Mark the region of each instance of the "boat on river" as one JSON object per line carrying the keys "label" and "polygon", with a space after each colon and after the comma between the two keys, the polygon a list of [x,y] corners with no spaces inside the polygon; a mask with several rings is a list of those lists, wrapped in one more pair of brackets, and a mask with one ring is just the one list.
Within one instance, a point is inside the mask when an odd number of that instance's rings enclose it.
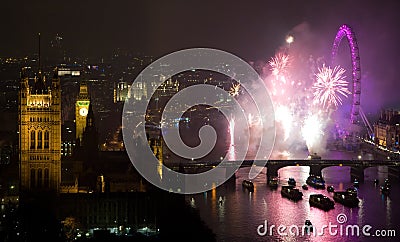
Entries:
{"label": "boat on river", "polygon": [[359,198],[355,195],[346,191],[336,191],[338,192],[334,192],[333,198],[335,202],[342,204],[345,206],[350,207],[358,207],[359,203]]}
{"label": "boat on river", "polygon": [[309,200],[310,206],[319,208],[325,211],[327,211],[334,208],[334,201],[322,194],[312,194],[309,196]]}
{"label": "boat on river", "polygon": [[252,182],[248,180],[243,180],[242,184],[242,188],[243,187],[247,189],[252,192],[254,191],[254,186],[253,182]]}
{"label": "boat on river", "polygon": [[319,189],[325,189],[325,180],[320,176],[311,175],[307,178],[306,183],[310,186]]}
{"label": "boat on river", "polygon": [[298,189],[293,186],[289,186],[291,185],[287,186],[282,186],[281,193],[282,196],[294,201],[298,201],[302,199],[303,193]]}

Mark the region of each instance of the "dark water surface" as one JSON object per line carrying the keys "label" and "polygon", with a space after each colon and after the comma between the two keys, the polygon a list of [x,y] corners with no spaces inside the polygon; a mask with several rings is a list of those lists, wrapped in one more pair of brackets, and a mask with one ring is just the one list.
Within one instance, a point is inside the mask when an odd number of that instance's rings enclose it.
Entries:
{"label": "dark water surface", "polygon": [[[377,178],[382,183],[388,174],[386,167],[373,167],[365,170],[365,182],[360,184],[358,195],[360,199],[359,208],[348,208],[336,202],[334,209],[327,212],[309,206],[309,194],[321,193],[331,198],[334,194],[323,190],[317,190],[311,187],[307,190],[302,190],[301,185],[305,183],[309,173],[309,167],[287,167],[279,170],[279,186],[277,190],[271,190],[266,184],[266,168],[263,169],[262,173],[252,180],[255,186],[254,192],[243,189],[241,184],[244,179],[248,179],[249,168],[239,169],[236,173],[236,179],[229,181],[213,190],[202,194],[187,195],[186,199],[191,205],[199,210],[201,217],[217,236],[217,241],[378,241],[378,236],[369,237],[352,235],[351,230],[347,233],[351,236],[346,236],[346,225],[359,226],[361,235],[363,227],[369,224],[372,228],[368,231],[372,234],[377,230],[396,229],[396,237],[379,238],[379,241],[400,241],[400,183],[392,181],[392,193],[386,197],[380,193],[379,186],[374,185],[373,180]],[[352,186],[349,167],[330,167],[323,170],[323,176],[328,186],[333,185],[336,191],[345,189]],[[303,199],[297,202],[292,201],[282,197],[280,193],[281,185],[286,185],[289,177],[293,177],[297,182],[297,186],[303,193]],[[338,227],[332,229],[332,234],[325,228],[323,236],[301,235],[301,229],[306,219],[310,220],[320,234],[323,226],[335,225]],[[291,235],[287,228],[284,232],[289,235],[279,235],[277,227],[281,225],[286,226],[299,226],[300,236]],[[269,228],[275,224],[272,235],[260,236],[257,232],[258,225],[265,224],[266,220]],[[332,152],[325,158],[340,159],[351,159],[354,153],[350,154],[338,152]],[[348,220],[341,224],[337,220],[338,214],[344,214]],[[342,237],[340,233],[340,225],[342,225]],[[297,232],[294,227],[291,231]]]}

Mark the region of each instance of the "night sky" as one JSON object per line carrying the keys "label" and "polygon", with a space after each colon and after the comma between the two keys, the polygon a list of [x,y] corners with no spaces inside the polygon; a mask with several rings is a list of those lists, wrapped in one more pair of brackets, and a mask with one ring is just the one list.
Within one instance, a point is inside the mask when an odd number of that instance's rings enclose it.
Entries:
{"label": "night sky", "polygon": [[192,47],[207,47],[216,48],[231,52],[248,61],[267,60],[283,45],[286,34],[292,33],[303,41],[304,48],[311,49],[322,55],[329,55],[332,43],[338,28],[345,23],[351,26],[356,33],[359,42],[363,80],[362,105],[374,110],[384,106],[396,106],[400,101],[397,93],[385,93],[393,90],[399,79],[397,72],[399,66],[400,14],[400,1],[283,1],[242,1],[238,4],[231,1],[117,1],[82,1],[74,0],[66,1],[50,0],[38,1],[3,1],[0,11],[0,27],[2,31],[0,42],[0,55],[4,57],[12,55],[22,56],[34,54],[37,48],[36,34],[41,31],[43,45],[58,33],[63,37],[63,44],[69,55],[94,58],[110,55],[116,49],[152,55],[158,57],[177,50]]}

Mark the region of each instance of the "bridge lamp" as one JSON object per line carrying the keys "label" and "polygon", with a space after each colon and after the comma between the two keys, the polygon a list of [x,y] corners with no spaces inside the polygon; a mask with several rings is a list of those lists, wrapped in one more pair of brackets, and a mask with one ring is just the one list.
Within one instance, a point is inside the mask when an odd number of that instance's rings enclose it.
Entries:
{"label": "bridge lamp", "polygon": [[358,155],[358,156],[359,161],[362,157],[361,155]]}

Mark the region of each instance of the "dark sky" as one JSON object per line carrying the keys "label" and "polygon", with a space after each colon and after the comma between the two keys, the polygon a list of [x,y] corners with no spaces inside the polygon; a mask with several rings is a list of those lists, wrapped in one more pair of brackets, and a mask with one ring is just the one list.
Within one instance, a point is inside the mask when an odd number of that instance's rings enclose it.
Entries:
{"label": "dark sky", "polygon": [[336,31],[344,22],[353,27],[359,42],[362,68],[366,81],[371,82],[365,88],[366,92],[378,91],[377,97],[386,96],[385,103],[396,103],[395,95],[386,95],[385,90],[393,90],[399,79],[397,73],[399,66],[400,11],[400,1],[342,1],[302,0],[286,1],[282,0],[266,1],[221,1],[130,1],[42,0],[34,1],[30,0],[14,1],[9,0],[2,3],[0,10],[0,27],[2,32],[0,40],[0,56],[18,55],[22,56],[32,54],[37,48],[36,34],[41,31],[43,46],[58,32],[63,38],[63,43],[69,54],[84,56],[104,56],[119,48],[123,51],[131,51],[160,56],[181,49],[192,47],[212,47],[231,52],[247,60],[269,59],[284,41],[285,36],[299,24],[305,23],[309,26],[307,44],[327,54],[330,50]]}

